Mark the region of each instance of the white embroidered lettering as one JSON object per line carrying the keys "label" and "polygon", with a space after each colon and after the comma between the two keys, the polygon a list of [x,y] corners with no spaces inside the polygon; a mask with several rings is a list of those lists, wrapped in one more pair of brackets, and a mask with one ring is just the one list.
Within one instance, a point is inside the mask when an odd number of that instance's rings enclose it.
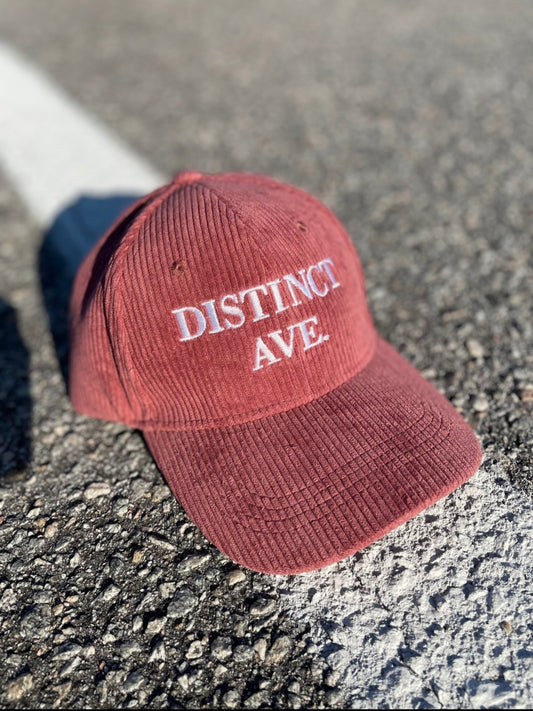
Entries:
{"label": "white embroidered lettering", "polygon": [[269,314],[263,312],[262,306],[257,293],[260,290],[263,294],[267,295],[267,290],[265,284],[248,289],[239,292],[239,296],[242,303],[244,303],[244,299],[246,295],[250,294],[250,300],[254,313],[254,322],[269,317]]}
{"label": "white embroidered lettering", "polygon": [[317,286],[315,280],[312,274],[313,270],[319,271],[319,267],[317,265],[313,265],[308,268],[307,274],[307,280],[313,291],[316,295],[322,297],[326,295],[329,291],[329,287],[327,283],[323,283],[323,288],[321,291]]}
{"label": "white embroidered lettering", "polygon": [[[300,322],[287,327],[288,335],[288,341],[284,339],[282,330],[275,331],[268,334],[268,338],[272,340],[286,358],[293,358],[295,344],[294,335],[297,329],[300,333],[302,337],[303,352],[328,340],[330,335],[317,334],[315,327],[318,326],[318,319],[316,315]],[[256,338],[256,353],[254,371],[263,368],[262,360],[266,360],[268,365],[281,361],[280,357],[276,358],[273,351],[266,345],[262,337]]]}
{"label": "white embroidered lettering", "polygon": [[287,344],[283,339],[281,330],[269,333],[269,336],[279,347],[285,356],[289,358],[292,356],[294,344],[294,326],[288,326],[289,335],[289,341]]}
{"label": "white embroidered lettering", "polygon": [[[190,341],[202,336],[209,325],[208,334],[216,334],[228,329],[239,329],[251,318],[255,322],[266,319],[302,305],[301,295],[312,301],[315,296],[323,298],[332,290],[341,286],[333,271],[334,263],[331,258],[325,258],[315,264],[264,283],[216,298],[209,299],[200,303],[201,308],[194,306],[185,306],[172,311],[176,319],[181,336],[180,341]],[[304,352],[329,340],[329,334],[318,334],[318,319],[316,315],[299,322],[271,332],[264,337],[256,336],[254,371],[262,369],[266,365],[271,365],[285,358],[292,358],[299,347]],[[301,334],[301,339],[295,336],[296,331]],[[265,306],[270,308],[266,311]]]}
{"label": "white embroidered lettering", "polygon": [[304,344],[304,350],[307,350],[322,343],[324,340],[328,340],[330,336],[316,335],[314,326],[318,326],[318,320],[316,316],[314,316],[295,325],[300,330]]}
{"label": "white embroidered lettering", "polygon": [[318,267],[325,270],[329,277],[332,283],[332,288],[336,288],[340,286],[340,283],[336,279],[333,274],[331,267],[333,267],[333,262],[331,258],[326,258],[318,263]]}
{"label": "white embroidered lettering", "polygon": [[218,318],[215,307],[215,298],[205,302],[202,302],[202,306],[205,306],[206,312],[209,319],[211,325],[211,329],[208,333],[217,333],[223,331],[224,329],[220,324]]}
{"label": "white embroidered lettering", "polygon": [[286,310],[290,307],[288,305],[284,305],[279,287],[281,279],[277,279],[266,284],[266,285],[271,287],[272,294],[273,294],[276,306],[276,314]]}
{"label": "white embroidered lettering", "polygon": [[229,294],[222,297],[220,304],[221,309],[224,314],[239,317],[239,322],[232,322],[226,318],[224,322],[225,328],[234,329],[238,328],[244,324],[245,318],[241,309],[237,306],[232,306],[225,303],[228,301],[233,301],[236,305],[238,302],[238,297],[234,294]]}
{"label": "white embroidered lettering", "polygon": [[305,275],[307,270],[302,269],[297,272],[301,277],[302,281],[300,282],[292,273],[288,274],[283,277],[287,284],[292,297],[294,306],[300,305],[303,302],[299,301],[294,289],[294,286],[309,299],[313,298],[312,293],[306,281]]}
{"label": "white embroidered lettering", "polygon": [[[206,320],[201,310],[200,310],[195,307],[183,307],[172,311],[176,317],[182,336],[181,341],[186,341],[191,340],[200,336],[204,333],[206,326]],[[186,311],[196,318],[196,325],[197,329],[196,333],[191,333],[190,329],[185,316]]]}
{"label": "white embroidered lettering", "polygon": [[253,369],[255,371],[264,367],[262,361],[266,360],[268,365],[270,365],[281,360],[280,358],[276,358],[270,350],[265,344],[261,337],[257,337],[256,342],[256,350],[255,365]]}

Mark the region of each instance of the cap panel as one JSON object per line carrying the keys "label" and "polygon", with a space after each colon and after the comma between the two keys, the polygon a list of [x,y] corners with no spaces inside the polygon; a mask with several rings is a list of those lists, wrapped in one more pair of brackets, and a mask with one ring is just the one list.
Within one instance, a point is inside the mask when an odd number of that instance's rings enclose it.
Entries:
{"label": "cap panel", "polygon": [[[194,353],[183,351],[178,325],[173,311],[180,302],[198,304],[198,292],[209,295],[213,280],[229,286],[229,290],[239,284],[246,269],[262,276],[262,263],[249,241],[242,239],[236,219],[209,191],[196,184],[185,184],[178,187],[154,212],[113,268],[114,291],[117,302],[114,342],[120,345],[120,367],[127,375],[128,387],[138,405],[136,413],[138,426],[154,421],[172,426],[181,420],[194,423],[211,419],[210,398],[217,387],[217,365],[223,357],[228,368],[233,358],[236,367],[245,356],[237,340],[231,352],[224,352],[223,343],[217,352],[201,343]],[[235,256],[231,260],[227,258],[228,252]],[[194,313],[193,320],[189,325],[193,331]]]}
{"label": "cap panel", "polygon": [[[334,316],[335,323],[346,336],[336,342],[342,362],[352,364],[351,375],[365,366],[374,350],[374,327],[367,307],[363,272],[358,255],[343,225],[331,211],[315,197],[293,186],[281,183],[263,175],[237,174],[216,174],[205,178],[204,182],[219,195],[220,190],[253,235],[269,235],[268,242],[258,240],[258,249],[262,250],[266,261],[281,274],[289,264],[297,264],[304,253],[322,254],[325,248],[334,264],[338,280],[346,289],[331,289],[323,304],[325,318],[331,320]],[[352,308],[343,320],[341,315],[346,306],[346,298],[350,299]],[[314,304],[309,303],[303,305],[311,315]],[[330,373],[335,373],[335,360],[329,366]]]}
{"label": "cap panel", "polygon": [[163,187],[133,203],[116,221],[93,248],[77,271],[71,294],[69,314],[70,343],[69,356],[69,396],[76,410],[97,417],[131,423],[135,418],[126,390],[123,385],[120,371],[117,367],[108,317],[109,311],[109,300],[106,283],[113,258],[141,211],[166,188]]}
{"label": "cap panel", "polygon": [[[258,418],[306,402],[331,390],[366,365],[374,350],[375,335],[365,302],[363,279],[356,253],[343,229],[324,206],[320,209],[285,192],[251,184],[241,197],[217,183],[215,190],[208,180],[179,186],[154,209],[136,239],[130,242],[113,268],[114,288],[122,304],[114,342],[121,344],[120,367],[138,405],[137,426],[144,428],[203,428]],[[239,204],[258,204],[257,210],[239,217]],[[300,229],[305,218],[305,233]]]}

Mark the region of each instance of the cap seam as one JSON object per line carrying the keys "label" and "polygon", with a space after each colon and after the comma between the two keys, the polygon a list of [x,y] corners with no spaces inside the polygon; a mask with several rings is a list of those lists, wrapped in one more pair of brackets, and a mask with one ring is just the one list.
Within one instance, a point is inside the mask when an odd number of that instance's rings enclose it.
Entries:
{"label": "cap seam", "polygon": [[246,236],[252,241],[254,246],[260,253],[264,261],[267,262],[268,260],[262,248],[261,244],[257,241],[250,228],[250,224],[243,217],[225,198],[220,195],[218,190],[209,185],[203,180],[200,179],[195,182],[202,186],[206,191],[214,196],[219,202],[223,204],[228,212],[232,214],[235,218],[244,228],[246,232]]}
{"label": "cap seam", "polygon": [[[304,200],[307,204],[317,208],[329,219],[332,215],[338,223],[342,226],[344,231],[348,234],[346,229],[330,208],[329,208],[317,198],[301,189],[287,183],[278,181],[267,176],[262,176],[262,181],[257,174],[251,173],[246,175],[246,182],[258,185],[263,185],[267,184],[279,191],[287,191],[296,196]],[[239,175],[233,174],[215,174],[211,178],[223,180],[223,178],[232,182],[239,182]]]}
{"label": "cap seam", "polygon": [[[279,192],[283,192],[287,191],[301,199],[309,206],[318,209],[323,216],[329,220],[332,218],[346,235],[361,274],[363,289],[366,297],[365,279],[363,267],[358,253],[345,226],[335,214],[332,210],[317,198],[303,190],[296,187],[290,184],[278,181],[267,176],[260,176],[256,173],[245,174],[247,183],[263,186],[267,184]],[[249,226],[245,220],[233,207],[229,206],[225,199],[220,197],[218,192],[208,186],[202,181],[198,181],[208,189],[211,189],[220,201],[224,203],[249,231]],[[210,177],[216,180],[220,180],[225,179],[232,182],[239,183],[240,177],[238,174],[216,174]],[[268,260],[262,251],[261,246],[252,235],[253,240],[264,259]]]}

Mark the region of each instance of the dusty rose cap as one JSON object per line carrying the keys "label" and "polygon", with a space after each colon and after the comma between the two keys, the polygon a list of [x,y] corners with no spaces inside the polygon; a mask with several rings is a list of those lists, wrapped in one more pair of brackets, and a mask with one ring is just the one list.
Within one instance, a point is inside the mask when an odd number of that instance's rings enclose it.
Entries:
{"label": "dusty rose cap", "polygon": [[361,263],[342,225],[322,203],[301,190],[259,175],[181,173],[172,182],[137,202],[96,245],[78,271],[71,301],[70,398],[78,412],[139,427],[169,485],[193,521],[216,546],[235,561],[258,571],[287,574],[313,570],[339,560],[371,543],[459,486],[477,470],[482,456],[476,437],[451,404],[391,347],[377,335],[367,308]]}

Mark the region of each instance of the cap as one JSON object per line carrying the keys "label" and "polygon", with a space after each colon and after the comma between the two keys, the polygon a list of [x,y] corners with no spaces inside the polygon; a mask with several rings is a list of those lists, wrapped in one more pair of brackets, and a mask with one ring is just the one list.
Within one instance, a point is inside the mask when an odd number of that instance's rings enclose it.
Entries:
{"label": "cap", "polygon": [[257,571],[285,574],[308,571],[336,562],[371,543],[460,485],[478,469],[482,455],[475,435],[447,400],[376,333],[366,303],[362,269],[357,253],[341,223],[321,202],[303,191],[260,175],[180,173],[173,182],[144,197],[125,213],[88,255],[77,273],[71,300],[71,344],[69,394],[77,412],[138,427],[175,496],[206,537],[233,560]]}

